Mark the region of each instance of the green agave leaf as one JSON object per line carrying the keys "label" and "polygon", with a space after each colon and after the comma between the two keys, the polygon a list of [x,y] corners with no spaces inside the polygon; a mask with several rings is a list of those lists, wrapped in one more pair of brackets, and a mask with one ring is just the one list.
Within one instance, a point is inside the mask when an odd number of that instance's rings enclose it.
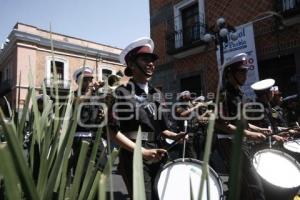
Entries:
{"label": "green agave leaf", "polygon": [[[70,154],[72,145],[77,123],[76,119],[77,117],[77,110],[75,109],[74,112],[71,119],[71,123],[69,127],[66,135],[62,143],[61,147],[57,152],[53,165],[52,169],[51,169],[49,177],[47,183],[46,188],[53,188],[53,190],[49,189],[45,191],[43,195],[43,199],[52,199],[53,191],[54,189],[56,192],[56,185],[59,185],[61,176],[61,172],[62,170],[61,168],[68,164],[68,158]],[[75,108],[77,107],[78,103],[76,101],[75,106]]]}
{"label": "green agave leaf", "polygon": [[241,150],[243,135],[245,125],[244,125],[243,121],[238,121],[237,125],[237,129],[236,131],[232,149],[232,155],[230,164],[230,170],[229,189],[230,187],[229,196],[229,200],[234,200],[239,199],[240,190],[240,186],[239,181],[241,174]]}
{"label": "green agave leaf", "polygon": [[70,125],[70,120],[72,115],[72,111],[73,107],[72,107],[74,99],[74,93],[72,92],[70,92],[68,98],[68,100],[65,113],[63,122],[61,132],[60,131],[59,143],[58,150],[60,150],[62,144],[64,139],[65,139],[66,135],[66,133]]}
{"label": "green agave leaf", "polygon": [[23,143],[23,137],[24,129],[26,118],[29,112],[29,105],[32,93],[32,88],[29,88],[28,91],[25,102],[22,113],[21,119],[19,123],[18,130],[18,136],[20,143]]}
{"label": "green agave leaf", "polygon": [[4,183],[5,195],[8,200],[16,200],[20,199],[21,200],[21,191],[18,185],[20,184],[19,178],[18,178],[15,166],[14,165],[12,158],[10,154],[6,143],[0,143],[0,160],[1,164],[0,168],[1,168],[0,172],[4,177]]}
{"label": "green agave leaf", "polygon": [[133,160],[133,198],[135,199],[144,200],[146,199],[144,182],[143,165],[142,155],[141,148],[141,128],[139,127],[134,151]]}
{"label": "green agave leaf", "polygon": [[82,176],[84,175],[84,170],[86,162],[85,162],[88,149],[89,145],[90,144],[86,141],[82,141],[81,144],[81,148],[78,160],[76,167],[75,175],[73,183],[70,191],[71,193],[71,200],[74,199],[74,200],[77,199],[78,195],[79,188],[81,183]]}
{"label": "green agave leaf", "polygon": [[92,185],[93,181],[95,180],[95,176],[93,176],[94,172],[96,172],[95,166],[95,162],[94,161],[90,161],[88,165],[87,172],[84,179],[81,189],[80,194],[79,192],[78,200],[82,200],[86,199],[89,193],[89,189]]}
{"label": "green agave leaf", "polygon": [[[205,147],[203,162],[201,180],[200,185],[199,200],[201,199],[203,195],[203,191],[205,182],[205,180],[208,180],[209,166],[209,160],[211,152],[211,147],[213,138],[213,134],[215,122],[215,114],[212,113],[210,117],[208,127],[206,140]],[[209,187],[207,182],[208,192],[209,195]]]}
{"label": "green agave leaf", "polygon": [[98,199],[106,199],[107,180],[110,175],[111,175],[112,165],[117,157],[119,153],[119,151],[115,149],[110,153],[108,160],[104,169],[103,172],[100,177],[99,184],[98,188],[99,188],[98,192],[99,194]]}
{"label": "green agave leaf", "polygon": [[24,129],[26,118],[29,112],[29,104],[31,97],[32,93],[32,89],[30,88],[29,87],[25,102],[23,109],[21,118],[19,123],[18,130],[18,136],[21,143],[23,143],[23,137]]}
{"label": "green agave leaf", "polygon": [[4,115],[1,109],[0,110],[0,123],[3,128],[5,136],[6,137],[9,151],[10,152],[13,159],[14,166],[16,167],[16,171],[23,187],[26,195],[29,198],[33,200],[38,200],[39,196],[34,184],[33,178],[29,172],[30,172],[22,151],[22,144],[20,144],[18,139],[17,136],[15,127],[13,123],[13,121],[5,121]]}
{"label": "green agave leaf", "polygon": [[190,195],[190,199],[193,200],[194,200],[194,196],[193,192],[192,185],[191,177],[189,177],[189,181]]}
{"label": "green agave leaf", "polygon": [[97,192],[97,189],[99,189],[98,187],[100,179],[101,173],[99,170],[96,175],[90,191],[88,196],[87,200],[94,200],[95,196]]}

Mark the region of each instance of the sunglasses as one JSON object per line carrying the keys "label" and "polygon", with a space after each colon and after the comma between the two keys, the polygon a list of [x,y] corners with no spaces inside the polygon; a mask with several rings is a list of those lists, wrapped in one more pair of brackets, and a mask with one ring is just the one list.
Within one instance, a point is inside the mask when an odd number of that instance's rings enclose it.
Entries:
{"label": "sunglasses", "polygon": [[152,55],[144,54],[145,55],[141,55],[138,57],[142,59],[140,60],[143,60],[145,62],[154,62],[155,60]]}

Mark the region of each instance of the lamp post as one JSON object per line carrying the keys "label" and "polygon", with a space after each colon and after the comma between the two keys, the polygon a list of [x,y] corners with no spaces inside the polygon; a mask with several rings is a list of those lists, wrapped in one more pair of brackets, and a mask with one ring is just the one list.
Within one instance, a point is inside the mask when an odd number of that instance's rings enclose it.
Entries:
{"label": "lamp post", "polygon": [[220,49],[221,66],[224,62],[224,48],[223,44],[228,42],[228,34],[232,41],[234,41],[238,39],[238,35],[235,28],[227,23],[223,17],[221,17],[217,19],[216,24],[211,27],[206,30],[208,30],[206,34],[203,36],[203,40],[208,43],[210,43],[213,39],[214,41],[216,46],[219,45],[220,47],[219,51]]}

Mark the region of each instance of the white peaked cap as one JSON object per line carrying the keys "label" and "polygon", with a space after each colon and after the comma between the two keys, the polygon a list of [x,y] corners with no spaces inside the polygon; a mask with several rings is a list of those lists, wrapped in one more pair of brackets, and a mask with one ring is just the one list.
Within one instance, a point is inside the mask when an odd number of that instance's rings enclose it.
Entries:
{"label": "white peaked cap", "polygon": [[74,72],[73,77],[73,78],[76,82],[77,80],[82,73],[85,75],[83,76],[92,77],[93,77],[93,69],[89,67],[82,67],[78,69]]}
{"label": "white peaked cap", "polygon": [[147,46],[149,47],[151,51],[150,53],[153,53],[154,47],[154,43],[151,38],[147,37],[142,37],[135,40],[128,45],[128,46],[123,49],[121,53],[119,58],[121,63],[124,64],[126,64],[125,58],[128,53],[132,50],[138,47]]}
{"label": "white peaked cap", "polygon": [[275,84],[275,80],[273,79],[266,79],[259,81],[254,83],[254,84],[251,85],[251,88],[255,91],[261,91],[269,89]]}
{"label": "white peaked cap", "polygon": [[[238,62],[243,62],[247,60],[247,54],[245,53],[240,53],[232,57],[228,60],[225,62],[223,69],[226,70],[224,69],[231,65]],[[247,66],[243,67],[248,69],[248,67]]]}

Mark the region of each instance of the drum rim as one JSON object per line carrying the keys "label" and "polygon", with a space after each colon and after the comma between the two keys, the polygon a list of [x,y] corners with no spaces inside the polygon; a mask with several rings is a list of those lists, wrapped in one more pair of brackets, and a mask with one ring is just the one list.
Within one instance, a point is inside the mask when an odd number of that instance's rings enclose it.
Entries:
{"label": "drum rim", "polygon": [[[289,148],[287,148],[287,144],[292,142],[293,141],[294,141],[295,140],[292,140],[288,141],[287,141],[283,143],[283,146],[285,149],[294,153],[300,153],[299,151],[295,151]],[[297,141],[299,141],[300,143],[300,139],[294,139]],[[300,145],[299,144],[299,146],[300,146]]]}
{"label": "drum rim", "polygon": [[277,187],[281,189],[288,189],[299,188],[300,184],[298,186],[290,188],[280,187],[282,186],[275,185],[272,183],[271,183],[268,181],[258,173],[256,167],[254,165],[254,159],[255,155],[256,155],[260,152],[272,152],[285,155],[291,162],[292,160],[292,163],[296,164],[300,172],[300,164],[297,160],[287,153],[280,150],[274,149],[263,149],[258,151],[253,155],[252,162],[252,164],[256,172],[259,176],[261,178],[265,181],[273,186]]}
{"label": "drum rim", "polygon": [[[154,190],[155,194],[159,199],[158,191],[158,187],[157,189],[158,183],[158,181],[162,171],[168,167],[175,164],[175,163],[184,162],[190,162],[200,164],[202,166],[204,162],[203,161],[192,158],[180,158],[173,160],[167,163],[162,167],[159,170],[155,178],[154,184]],[[209,172],[213,174],[216,178],[219,184],[220,192],[221,192],[220,197],[221,200],[224,195],[223,182],[219,175],[218,175],[210,165],[208,165],[209,169]]]}

